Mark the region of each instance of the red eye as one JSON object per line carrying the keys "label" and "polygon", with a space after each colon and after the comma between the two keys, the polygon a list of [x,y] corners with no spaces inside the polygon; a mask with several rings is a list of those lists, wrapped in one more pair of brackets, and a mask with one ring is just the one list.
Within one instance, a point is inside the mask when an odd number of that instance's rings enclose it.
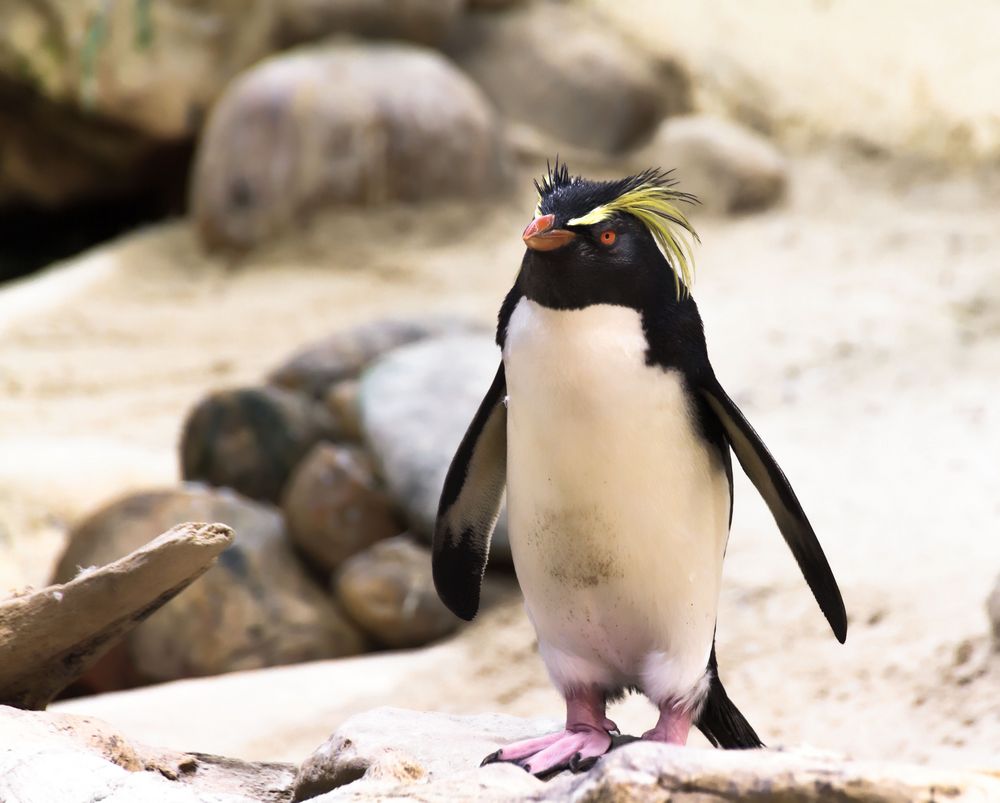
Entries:
{"label": "red eye", "polygon": [[616,231],[609,229],[603,231],[600,235],[600,241],[605,245],[609,246],[613,244],[616,240]]}

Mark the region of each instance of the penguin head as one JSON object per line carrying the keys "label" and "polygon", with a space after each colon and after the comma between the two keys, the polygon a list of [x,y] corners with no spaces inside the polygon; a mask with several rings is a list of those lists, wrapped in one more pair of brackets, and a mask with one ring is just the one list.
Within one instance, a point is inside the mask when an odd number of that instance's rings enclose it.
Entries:
{"label": "penguin head", "polygon": [[678,300],[687,293],[692,280],[691,241],[698,237],[678,205],[697,202],[693,196],[674,189],[675,183],[664,171],[650,170],[615,181],[594,181],[570,174],[567,166],[557,161],[535,185],[539,198],[535,213],[522,235],[527,248],[522,266],[522,278],[530,294],[559,306],[583,306],[594,303],[622,303],[621,297],[644,293],[666,281],[673,282]]}

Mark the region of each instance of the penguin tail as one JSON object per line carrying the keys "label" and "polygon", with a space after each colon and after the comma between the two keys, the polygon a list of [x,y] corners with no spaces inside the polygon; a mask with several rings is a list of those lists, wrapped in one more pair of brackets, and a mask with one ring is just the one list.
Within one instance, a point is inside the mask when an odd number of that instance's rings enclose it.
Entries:
{"label": "penguin tail", "polygon": [[725,749],[748,749],[764,747],[756,732],[728,696],[718,674],[713,645],[710,664],[711,676],[709,690],[704,704],[695,725],[713,745]]}

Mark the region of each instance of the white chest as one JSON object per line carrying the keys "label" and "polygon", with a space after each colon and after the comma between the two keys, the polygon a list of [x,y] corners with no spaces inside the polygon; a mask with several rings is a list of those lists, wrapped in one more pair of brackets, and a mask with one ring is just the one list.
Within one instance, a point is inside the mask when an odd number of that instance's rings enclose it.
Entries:
{"label": "white chest", "polygon": [[503,354],[508,388],[508,504],[511,545],[518,577],[540,638],[573,653],[590,652],[620,666],[625,675],[649,650],[687,647],[703,663],[714,626],[723,553],[728,532],[729,489],[721,461],[699,434],[681,374],[645,364],[646,342],[638,312],[622,306],[596,305],[580,310],[556,311],[522,298],[510,320]]}

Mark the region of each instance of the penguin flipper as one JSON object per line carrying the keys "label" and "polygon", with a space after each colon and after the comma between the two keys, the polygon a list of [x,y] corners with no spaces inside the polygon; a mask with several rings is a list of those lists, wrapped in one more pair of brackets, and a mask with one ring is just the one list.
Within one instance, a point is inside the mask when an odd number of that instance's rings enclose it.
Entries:
{"label": "penguin flipper", "polygon": [[715,647],[713,642],[708,668],[711,676],[708,694],[695,725],[714,746],[726,749],[749,749],[764,747],[760,739],[750,724],[728,696],[719,677]]}
{"label": "penguin flipper", "polygon": [[847,634],[847,616],[841,593],[821,546],[788,480],[760,438],[735,404],[713,376],[712,382],[700,387],[701,394],[724,428],[731,446],[744,471],[754,484],[768,506],[806,581],[838,640],[843,644]]}
{"label": "penguin flipper", "polygon": [[433,541],[433,578],[438,594],[447,607],[462,619],[471,620],[478,611],[481,585],[486,565],[491,537],[498,517],[506,483],[506,385],[504,367],[502,361],[495,377],[458,448],[447,473],[440,500]]}

